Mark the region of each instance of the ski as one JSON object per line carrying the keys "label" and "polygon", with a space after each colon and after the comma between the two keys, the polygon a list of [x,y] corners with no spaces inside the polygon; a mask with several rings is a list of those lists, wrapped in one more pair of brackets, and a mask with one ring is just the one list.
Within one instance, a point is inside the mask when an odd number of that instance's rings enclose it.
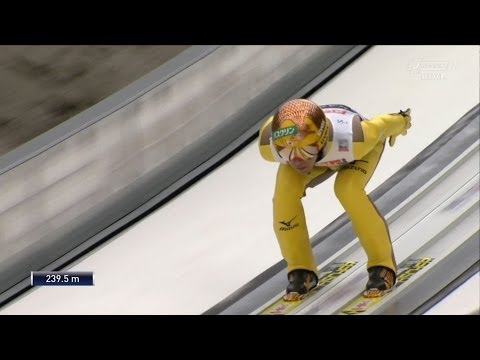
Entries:
{"label": "ski", "polygon": [[431,263],[435,259],[425,257],[427,258],[409,259],[404,262],[404,265],[399,267],[399,273],[396,284],[390,292],[381,297],[373,298],[366,298],[361,294],[352,301],[337,314],[340,315],[360,315],[373,308],[379,303],[390,296],[399,287],[410,279],[413,275],[422,270]]}
{"label": "ski", "polygon": [[323,289],[355,266],[358,262],[349,261],[343,262],[333,263],[319,272],[319,280],[317,286],[313,289],[302,299],[298,301],[286,301],[283,299],[283,295],[276,301],[272,304],[266,307],[264,310],[260,311],[259,315],[287,315],[297,308],[308,299],[315,295],[319,290]]}

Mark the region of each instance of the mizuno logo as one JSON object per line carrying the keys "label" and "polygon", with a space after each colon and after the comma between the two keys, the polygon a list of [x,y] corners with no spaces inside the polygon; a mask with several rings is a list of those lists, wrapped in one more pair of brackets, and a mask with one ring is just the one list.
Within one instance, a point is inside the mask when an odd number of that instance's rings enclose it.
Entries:
{"label": "mizuno logo", "polygon": [[289,221],[282,221],[278,222],[288,227],[292,226],[290,225],[292,221],[296,218],[296,216]]}
{"label": "mizuno logo", "polygon": [[279,223],[283,225],[284,225],[279,228],[280,231],[286,231],[294,229],[294,228],[299,226],[299,223],[298,223],[291,225],[291,224],[293,221],[297,216],[296,216],[289,221],[280,221]]}

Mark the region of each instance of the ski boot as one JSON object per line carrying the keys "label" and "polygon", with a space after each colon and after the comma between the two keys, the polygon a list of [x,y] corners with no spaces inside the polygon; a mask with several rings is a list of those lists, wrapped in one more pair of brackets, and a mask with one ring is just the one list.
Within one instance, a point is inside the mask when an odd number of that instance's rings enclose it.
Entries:
{"label": "ski boot", "polygon": [[363,296],[367,298],[373,298],[380,297],[391,291],[396,281],[396,275],[394,271],[388,268],[381,266],[376,266],[368,269],[369,279],[366,286],[366,290],[364,291]]}
{"label": "ski boot", "polygon": [[316,287],[318,283],[318,279],[317,275],[313,272],[308,270],[298,269],[291,271],[288,275],[289,285],[287,286],[286,293],[283,298],[286,301],[298,301],[303,299],[307,295],[309,291]]}

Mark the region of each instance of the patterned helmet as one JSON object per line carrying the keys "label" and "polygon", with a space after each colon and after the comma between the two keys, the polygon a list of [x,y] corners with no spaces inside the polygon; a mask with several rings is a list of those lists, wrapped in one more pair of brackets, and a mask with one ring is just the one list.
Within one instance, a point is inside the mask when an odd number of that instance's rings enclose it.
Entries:
{"label": "patterned helmet", "polygon": [[326,144],[328,137],[328,124],[325,116],[320,107],[310,100],[302,99],[295,99],[287,102],[282,105],[274,116],[272,123],[272,137],[275,144],[280,148],[295,149],[297,153],[301,149],[310,149],[313,147],[317,149],[317,153]]}

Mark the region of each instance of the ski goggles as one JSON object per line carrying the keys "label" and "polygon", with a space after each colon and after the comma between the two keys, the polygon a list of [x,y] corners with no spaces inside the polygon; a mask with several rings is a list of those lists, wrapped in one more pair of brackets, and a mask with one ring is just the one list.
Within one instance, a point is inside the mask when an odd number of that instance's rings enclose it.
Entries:
{"label": "ski goggles", "polygon": [[319,149],[325,145],[327,141],[329,130],[329,126],[327,122],[322,122],[320,129],[317,129],[310,119],[306,119],[307,123],[309,126],[310,130],[300,130],[299,127],[290,120],[285,121],[283,125],[287,125],[273,132],[272,137],[275,144],[276,145],[283,148],[290,148],[301,149],[300,152],[303,156],[309,156],[308,153],[318,154]]}
{"label": "ski goggles", "polygon": [[291,161],[295,159],[308,160],[312,159],[313,157],[317,157],[319,153],[319,149],[317,145],[309,145],[302,147],[285,147],[278,151],[279,155],[286,161]]}

